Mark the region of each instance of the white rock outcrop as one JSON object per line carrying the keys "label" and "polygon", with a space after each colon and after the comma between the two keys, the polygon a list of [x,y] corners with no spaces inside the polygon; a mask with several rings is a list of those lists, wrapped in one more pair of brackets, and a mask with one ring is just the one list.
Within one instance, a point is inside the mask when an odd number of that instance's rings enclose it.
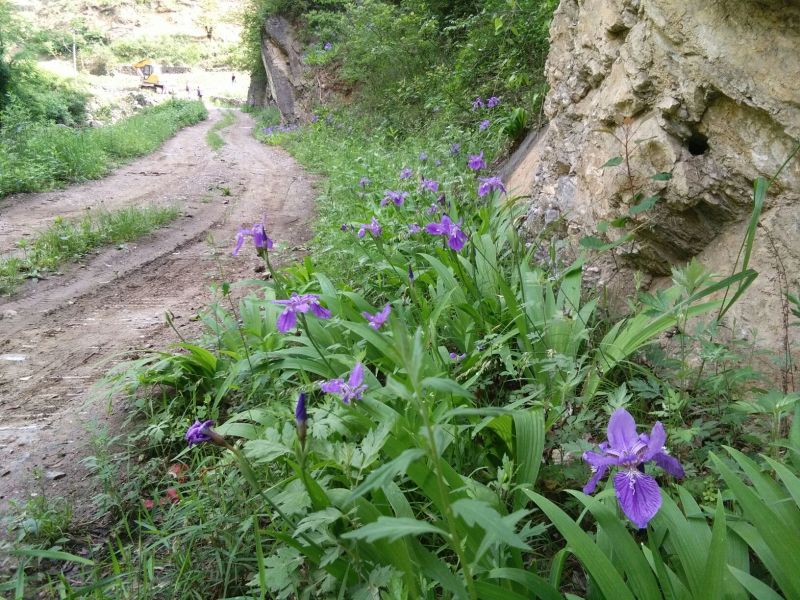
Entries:
{"label": "white rock outcrop", "polygon": [[[653,209],[637,217],[636,243],[619,248],[617,262],[657,278],[696,255],[717,273],[730,272],[752,206],[754,178],[773,176],[800,141],[800,4],[787,0],[562,0],[551,25],[551,47],[546,70],[550,88],[544,107],[550,124],[519,151],[506,178],[514,192],[531,195],[531,227],[559,213],[567,220],[570,239],[595,231],[598,222],[612,220],[628,211],[634,192],[661,197]],[[783,292],[800,290],[800,155],[789,164],[770,188],[752,266],[762,274],[727,322],[738,336],[757,328],[763,344],[779,351],[782,337]],[[629,162],[613,168],[601,168],[611,157],[627,155]],[[653,181],[650,176],[661,171],[673,174],[670,181]],[[798,343],[800,328],[792,328],[793,343]]]}

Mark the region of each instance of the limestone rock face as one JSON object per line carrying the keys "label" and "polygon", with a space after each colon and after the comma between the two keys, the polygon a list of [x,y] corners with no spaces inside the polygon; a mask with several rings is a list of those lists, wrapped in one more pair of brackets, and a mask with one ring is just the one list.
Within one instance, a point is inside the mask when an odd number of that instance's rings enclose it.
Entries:
{"label": "limestone rock face", "polygon": [[251,74],[247,97],[247,105],[253,107],[260,107],[267,106],[269,102],[267,94],[268,93],[269,83],[265,73],[259,71]]}
{"label": "limestone rock face", "polygon": [[268,102],[274,102],[280,111],[284,122],[293,123],[307,117],[302,99],[308,92],[301,55],[301,47],[295,37],[291,23],[281,16],[270,16],[265,22],[261,32],[261,56],[266,73],[268,86],[266,95]]}
{"label": "limestone rock face", "polygon": [[[628,212],[634,193],[661,198],[653,209],[636,217],[636,242],[619,248],[617,263],[657,277],[668,274],[671,267],[696,256],[720,273],[730,272],[752,205],[754,178],[773,176],[800,141],[800,5],[790,0],[562,0],[551,25],[551,47],[546,70],[550,88],[544,107],[550,123],[531,144],[524,144],[505,178],[517,194],[531,194],[531,223],[540,223],[555,212],[565,217],[572,239],[595,231],[598,221],[610,220]],[[780,335],[781,299],[778,269],[785,271],[790,292],[800,287],[800,155],[792,161],[770,188],[753,265],[762,275],[732,316],[741,332],[756,325],[761,335]],[[619,167],[601,168],[611,157],[628,157]],[[653,181],[651,175],[664,172],[672,174],[670,181]]]}

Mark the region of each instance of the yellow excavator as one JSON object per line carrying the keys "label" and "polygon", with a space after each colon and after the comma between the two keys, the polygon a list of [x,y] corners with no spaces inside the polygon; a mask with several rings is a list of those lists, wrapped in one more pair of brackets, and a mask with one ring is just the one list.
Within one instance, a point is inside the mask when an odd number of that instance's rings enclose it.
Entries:
{"label": "yellow excavator", "polygon": [[140,85],[141,88],[153,89],[157,92],[163,93],[165,86],[160,82],[161,70],[159,65],[150,59],[144,59],[132,65],[141,78]]}

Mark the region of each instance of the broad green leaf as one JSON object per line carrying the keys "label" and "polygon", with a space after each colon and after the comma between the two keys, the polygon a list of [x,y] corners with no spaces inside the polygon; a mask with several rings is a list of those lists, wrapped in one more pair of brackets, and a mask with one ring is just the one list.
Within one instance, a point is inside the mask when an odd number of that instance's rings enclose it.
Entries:
{"label": "broad green leaf", "polygon": [[732,566],[727,566],[730,572],[742,586],[746,588],[749,593],[757,600],[784,600],[784,598],[767,585],[748,573]]}
{"label": "broad green leaf", "polygon": [[617,600],[636,600],[634,595],[611,562],[602,552],[591,537],[562,510],[544,497],[528,490],[523,491],[537,504],[566,540],[572,552],[595,582],[605,598]]}
{"label": "broad green leaf", "polygon": [[589,510],[595,518],[599,527],[608,538],[614,553],[618,555],[632,592],[641,600],[661,600],[662,596],[659,590],[659,586],[649,565],[639,546],[633,539],[625,526],[618,516],[596,499],[576,491],[569,491],[572,495],[579,499]]}
{"label": "broad green leaf", "polygon": [[72,562],[90,566],[95,565],[93,560],[62,551],[40,549],[28,548],[17,548],[10,551],[12,555],[23,556],[58,561]]}
{"label": "broad green leaf", "polygon": [[478,597],[482,600],[529,600],[529,596],[522,595],[507,589],[485,581],[476,581],[475,586],[478,593]]}
{"label": "broad green leaf", "polygon": [[797,576],[800,571],[800,536],[786,536],[787,526],[764,501],[712,452],[710,456],[717,470],[743,510],[745,515],[753,524],[773,556],[780,573],[772,573],[774,577],[782,582],[782,592],[789,597],[800,597],[800,580]]}
{"label": "broad green leaf", "polygon": [[450,379],[439,377],[428,377],[422,380],[422,384],[423,388],[429,389],[467,399],[473,399],[473,394],[458,383]]}
{"label": "broad green leaf", "polygon": [[721,497],[718,497],[717,505],[712,532],[712,536],[704,571],[705,576],[701,590],[701,598],[717,598],[726,596],[723,592],[723,581],[727,570],[726,555],[726,523],[724,509]]}
{"label": "broad green leaf", "polygon": [[401,473],[405,473],[410,464],[421,458],[425,454],[423,450],[419,448],[409,448],[397,457],[374,470],[365,478],[363,482],[354,489],[346,500],[346,505],[374,489],[382,487],[392,481],[394,477]]}
{"label": "broad green leaf", "polygon": [[451,507],[454,513],[461,518],[470,526],[477,526],[485,531],[487,545],[497,542],[522,550],[531,550],[515,531],[513,525],[488,503],[483,501],[469,498],[463,498],[452,503]]}
{"label": "broad green leaf", "polygon": [[281,456],[292,453],[291,448],[279,442],[261,439],[247,441],[244,446],[244,451],[247,457],[255,463],[270,462]]}
{"label": "broad green leaf", "polygon": [[639,203],[629,208],[628,213],[631,217],[646,211],[654,207],[659,200],[659,196],[651,196],[646,198]]}
{"label": "broad green leaf", "polygon": [[667,181],[671,179],[672,179],[672,174],[668,172],[660,172],[651,176],[651,179],[655,181]]}
{"label": "broad green leaf", "polygon": [[431,533],[436,533],[445,538],[449,537],[447,532],[429,523],[414,519],[382,516],[375,521],[353,531],[344,533],[341,537],[348,539],[365,540],[369,542],[386,539],[391,542],[409,535],[413,536]]}
{"label": "broad green leaf", "polygon": [[[541,408],[517,411],[513,414],[514,432],[514,461],[517,466],[517,473],[516,482],[518,486],[528,486],[533,489],[537,479],[541,463],[544,446],[545,430],[544,412]],[[514,500],[514,507],[516,511],[525,504],[525,497],[521,489],[516,492]]]}
{"label": "broad green leaf", "polygon": [[622,164],[623,160],[624,160],[622,156],[617,156],[610,159],[605,163],[603,164],[601,168],[614,167],[619,165]]}
{"label": "broad green leaf", "polygon": [[544,600],[562,600],[563,596],[544,579],[533,573],[522,569],[508,568],[494,568],[486,574],[488,578],[506,579],[522,585],[534,597]]}

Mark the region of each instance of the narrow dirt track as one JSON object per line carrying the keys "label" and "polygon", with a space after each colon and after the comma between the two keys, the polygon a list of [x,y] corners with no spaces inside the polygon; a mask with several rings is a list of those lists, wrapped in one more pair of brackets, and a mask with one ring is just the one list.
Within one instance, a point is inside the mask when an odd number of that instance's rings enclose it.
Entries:
{"label": "narrow dirt track", "polygon": [[[80,263],[64,267],[62,275],[26,285],[15,297],[0,299],[0,512],[7,510],[10,500],[24,501],[32,492],[71,498],[76,502],[91,495],[92,484],[80,460],[89,454],[87,426],[94,421],[121,422],[120,407],[107,416],[107,405],[91,397],[90,388],[125,350],[166,346],[178,340],[164,322],[165,310],[173,312],[178,329],[191,336],[198,328],[189,318],[211,298],[210,283],[252,277],[258,261],[250,245],[236,259],[229,254],[238,226],[253,223],[266,214],[268,230],[285,257],[303,249],[313,208],[313,181],[285,151],[260,144],[250,134],[255,122],[247,115],[234,110],[236,121],[220,132],[227,143],[217,154],[204,141],[207,130],[222,114],[212,109],[209,120],[180,132],[154,154],[127,165],[105,179],[48,193],[21,195],[0,200],[0,255],[11,252],[18,238],[47,226],[55,216],[74,217],[94,209],[154,204],[178,206],[182,216],[169,227],[124,246],[106,249]],[[36,472],[45,476],[34,482]]]}

